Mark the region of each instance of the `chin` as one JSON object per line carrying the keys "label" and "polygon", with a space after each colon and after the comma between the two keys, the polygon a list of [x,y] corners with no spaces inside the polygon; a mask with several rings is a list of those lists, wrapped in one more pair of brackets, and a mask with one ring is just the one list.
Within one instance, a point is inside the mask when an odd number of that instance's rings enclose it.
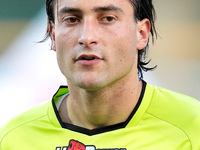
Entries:
{"label": "chin", "polygon": [[85,85],[84,83],[84,85],[82,84],[80,85],[79,86],[79,87],[87,91],[92,91],[90,92],[95,91],[102,89],[102,86],[94,84],[89,84]]}
{"label": "chin", "polygon": [[78,87],[87,91],[96,91],[102,89],[104,87],[102,83],[101,81],[101,83],[96,81],[94,82],[93,83],[90,79],[90,81],[80,82],[77,84],[75,85]]}

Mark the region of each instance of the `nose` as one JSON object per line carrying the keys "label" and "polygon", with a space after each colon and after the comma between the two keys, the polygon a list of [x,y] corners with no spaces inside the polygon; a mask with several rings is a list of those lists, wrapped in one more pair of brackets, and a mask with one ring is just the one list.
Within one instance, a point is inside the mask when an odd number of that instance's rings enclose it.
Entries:
{"label": "nose", "polygon": [[80,31],[80,35],[78,41],[79,45],[87,47],[90,47],[96,45],[98,42],[97,37],[98,39],[97,32],[97,26],[95,22],[91,20],[86,20],[86,18],[82,25]]}

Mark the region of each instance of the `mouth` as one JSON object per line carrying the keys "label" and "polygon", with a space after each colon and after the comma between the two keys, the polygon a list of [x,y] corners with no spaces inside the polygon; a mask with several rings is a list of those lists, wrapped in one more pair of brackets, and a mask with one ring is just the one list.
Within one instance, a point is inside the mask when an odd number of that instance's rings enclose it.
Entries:
{"label": "mouth", "polygon": [[96,55],[90,54],[82,54],[84,55],[80,55],[76,60],[77,63],[82,65],[85,66],[92,66],[99,63],[100,62],[102,61],[100,60],[104,60]]}
{"label": "mouth", "polygon": [[101,60],[100,59],[102,58],[97,57],[99,56],[93,55],[88,55],[84,54],[84,55],[79,56],[77,60],[77,61],[84,60],[89,61],[97,59]]}

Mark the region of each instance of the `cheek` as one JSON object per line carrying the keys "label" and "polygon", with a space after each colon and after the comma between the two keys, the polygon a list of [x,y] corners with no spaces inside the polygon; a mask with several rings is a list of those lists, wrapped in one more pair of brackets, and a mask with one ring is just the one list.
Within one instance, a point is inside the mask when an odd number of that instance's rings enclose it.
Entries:
{"label": "cheek", "polygon": [[76,39],[77,32],[76,30],[68,29],[63,25],[60,25],[60,26],[56,28],[55,33],[56,33],[55,36],[56,43],[58,47],[69,47],[68,45],[72,46],[71,45],[75,42],[75,37]]}
{"label": "cheek", "polygon": [[136,32],[134,28],[129,28],[129,30],[126,29],[129,27],[125,26],[124,28],[119,28],[118,32],[117,30],[117,35],[113,36],[115,37],[115,41],[116,45],[115,46],[118,50],[119,48],[118,52],[120,56],[122,59],[126,59],[133,58],[137,53],[137,41]]}
{"label": "cheek", "polygon": [[60,68],[60,69],[64,74],[64,70],[66,69],[68,62],[67,61],[69,60],[70,52],[70,48],[69,50],[70,46],[70,40],[69,42],[68,38],[65,33],[59,33],[59,31],[58,31],[56,36],[55,37],[56,51],[58,64]]}
{"label": "cheek", "polygon": [[114,53],[115,59],[113,56],[113,58],[115,61],[115,67],[116,67],[122,70],[129,70],[133,67],[136,62],[137,64],[137,51],[136,40],[137,42],[136,34],[135,30],[131,29],[127,31],[127,30],[123,29],[125,30],[118,31],[116,36],[113,37],[115,37],[114,46],[115,49],[114,50],[115,52]]}
{"label": "cheek", "polygon": [[76,42],[75,38],[73,37],[76,37],[72,35],[74,35],[73,31],[71,32],[69,31],[64,28],[61,27],[57,29],[56,32],[55,39],[56,49],[58,57],[59,58],[63,58],[61,57],[67,58],[65,57],[70,57],[70,51],[73,49]]}

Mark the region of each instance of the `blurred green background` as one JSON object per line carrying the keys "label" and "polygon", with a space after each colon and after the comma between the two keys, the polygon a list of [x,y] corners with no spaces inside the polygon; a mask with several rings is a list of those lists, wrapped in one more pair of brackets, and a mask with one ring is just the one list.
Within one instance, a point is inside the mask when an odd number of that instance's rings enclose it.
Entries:
{"label": "blurred green background", "polygon": [[45,0],[5,0],[1,0],[0,3],[0,55],[12,41],[23,29],[31,19],[35,17],[35,16],[41,9],[45,4]]}

